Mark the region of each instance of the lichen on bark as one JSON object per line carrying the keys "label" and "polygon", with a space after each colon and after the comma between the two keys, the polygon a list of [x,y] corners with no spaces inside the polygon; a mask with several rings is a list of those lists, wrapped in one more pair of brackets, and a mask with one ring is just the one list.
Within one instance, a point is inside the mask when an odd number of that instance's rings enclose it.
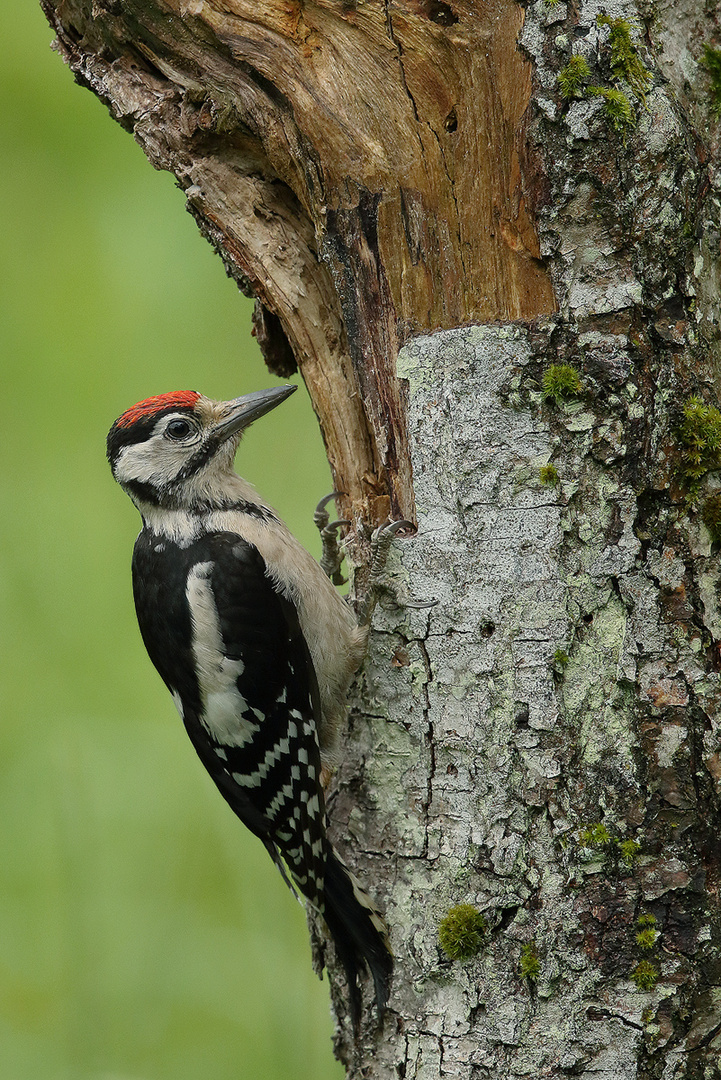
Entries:
{"label": "lichen on bark", "polygon": [[[402,976],[391,1005],[402,1019],[402,1038],[385,1041],[357,1075],[385,1077],[402,1067],[412,1076],[507,1077],[560,1073],[591,1077],[689,1076],[717,1058],[717,1037],[696,1045],[693,1026],[713,1019],[705,986],[716,977],[720,940],[716,899],[719,729],[715,717],[721,686],[703,653],[701,620],[692,607],[693,583],[685,562],[670,546],[683,537],[685,508],[666,508],[666,528],[644,533],[651,515],[633,485],[632,449],[620,441],[603,386],[588,379],[587,400],[549,408],[537,380],[551,326],[471,328],[415,340],[400,353],[399,376],[407,381],[419,535],[396,554],[389,573],[400,607],[390,599],[379,615],[351,729],[349,753],[332,801],[335,828],[366,852],[363,872],[372,879],[392,859],[389,919]],[[449,906],[471,903],[486,916],[489,938],[478,958],[453,965],[438,947],[437,930]],[[636,919],[642,912],[656,918],[660,943],[649,955],[638,947]],[[552,458],[564,480],[551,491],[538,480],[538,466]],[[522,949],[532,943],[539,964],[536,980],[521,977]],[[408,593],[440,601],[427,612],[401,606]],[[627,388],[618,394],[616,416],[637,399]],[[568,662],[553,664],[560,648]]]}

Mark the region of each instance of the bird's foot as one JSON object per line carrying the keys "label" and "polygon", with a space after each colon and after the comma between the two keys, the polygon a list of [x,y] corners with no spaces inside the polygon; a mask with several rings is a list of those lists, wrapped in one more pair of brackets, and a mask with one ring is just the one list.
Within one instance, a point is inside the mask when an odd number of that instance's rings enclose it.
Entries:
{"label": "bird's foot", "polygon": [[399,532],[407,531],[409,535],[415,532],[415,527],[411,521],[400,519],[380,526],[374,530],[371,536],[371,551],[370,566],[371,584],[375,583],[384,571],[388,555],[393,541]]}
{"label": "bird's foot", "polygon": [[[364,626],[368,625],[381,592],[386,591],[394,591],[381,581],[392,542],[399,533],[414,534],[416,530],[412,522],[402,519],[388,523],[375,529],[371,536],[370,574],[368,588],[358,608],[358,617],[359,625]],[[400,607],[421,609],[435,606],[438,600],[427,601],[399,600],[395,597],[396,601]]]}
{"label": "bird's foot", "polygon": [[328,503],[342,493],[334,491],[320,501],[316,507],[313,520],[320,533],[322,544],[322,555],[319,564],[335,586],[345,584],[346,580],[341,573],[341,567],[344,556],[339,543],[338,531],[340,527],[351,525],[347,519],[339,519],[331,522],[327,507]]}

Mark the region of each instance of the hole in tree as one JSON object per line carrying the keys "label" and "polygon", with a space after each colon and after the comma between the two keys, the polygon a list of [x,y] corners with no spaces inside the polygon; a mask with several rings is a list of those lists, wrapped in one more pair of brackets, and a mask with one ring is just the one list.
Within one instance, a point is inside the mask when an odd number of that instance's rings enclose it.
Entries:
{"label": "hole in tree", "polygon": [[458,18],[455,14],[450,4],[444,3],[440,0],[430,0],[426,5],[426,14],[429,19],[442,26],[451,26],[458,22]]}

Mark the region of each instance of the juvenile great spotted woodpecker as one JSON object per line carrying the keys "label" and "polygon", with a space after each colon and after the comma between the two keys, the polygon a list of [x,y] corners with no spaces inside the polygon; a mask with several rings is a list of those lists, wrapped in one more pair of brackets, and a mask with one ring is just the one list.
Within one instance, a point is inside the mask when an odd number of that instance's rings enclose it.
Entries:
{"label": "juvenile great spotted woodpecker", "polygon": [[298,890],[325,920],[348,981],[350,1012],[355,1027],[360,1013],[359,973],[367,966],[372,974],[379,1017],[387,1002],[393,964],[385,924],[371,900],[341,860],[327,837],[321,769],[331,769],[337,731],[345,716],[347,688],[365,653],[367,632],[326,575],[274,512],[232,468],[243,430],[286,399],[295,387],[283,386],[219,403],[194,392],[169,393],[141,401],[118,418],[108,434],[107,451],[113,475],[138,508],[144,524],[135,544],[132,567],[134,598],[141,634],[150,658],[170,691],[197,754],[232,810],[263,843],[287,880],[284,865]]}

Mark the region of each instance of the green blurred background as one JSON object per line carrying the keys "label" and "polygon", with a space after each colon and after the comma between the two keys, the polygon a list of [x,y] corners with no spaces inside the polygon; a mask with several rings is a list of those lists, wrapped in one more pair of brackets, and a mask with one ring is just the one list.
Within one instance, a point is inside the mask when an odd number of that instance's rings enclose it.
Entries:
{"label": "green blurred background", "polygon": [[[311,973],[304,915],[262,849],[231,815],[196,759],[169,698],[143,651],[132,609],[129,563],[139,522],[133,506],[111,479],[104,457],[104,438],[113,418],[143,396],[190,387],[223,399],[273,384],[250,334],[250,309],[198,232],[170,175],[154,172],[140,150],[50,50],[51,32],[32,0],[12,0],[3,10],[5,33],[0,82],[0,244],[2,249],[0,332],[5,408],[1,423],[0,603],[1,611],[0,834],[0,1075],[6,1080],[338,1080],[343,1071],[332,1059],[327,988]],[[329,471],[304,389],[252,430],[240,452],[239,466],[317,554],[311,515],[315,500],[330,489]]]}

